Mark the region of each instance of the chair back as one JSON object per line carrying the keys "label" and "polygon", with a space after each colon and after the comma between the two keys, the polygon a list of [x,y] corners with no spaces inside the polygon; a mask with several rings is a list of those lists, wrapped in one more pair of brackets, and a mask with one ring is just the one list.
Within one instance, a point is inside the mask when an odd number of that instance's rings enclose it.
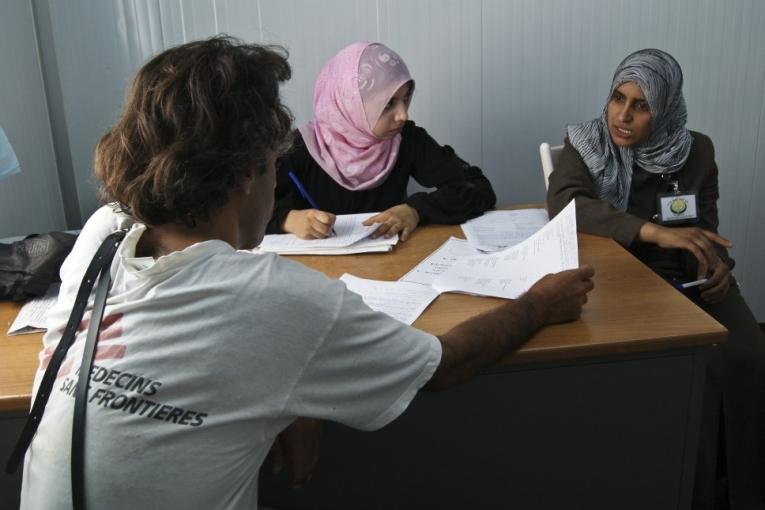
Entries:
{"label": "chair back", "polygon": [[543,174],[545,184],[545,188],[548,189],[549,185],[549,176],[553,171],[554,167],[553,163],[562,149],[563,149],[563,145],[553,146],[551,147],[549,143],[543,142],[539,148]]}

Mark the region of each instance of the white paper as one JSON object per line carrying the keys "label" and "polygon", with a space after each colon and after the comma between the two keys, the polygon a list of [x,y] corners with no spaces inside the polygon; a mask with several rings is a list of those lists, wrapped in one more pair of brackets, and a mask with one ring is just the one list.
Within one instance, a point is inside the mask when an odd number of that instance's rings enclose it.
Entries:
{"label": "white paper", "polygon": [[45,295],[30,300],[22,306],[16,318],[11,325],[7,333],[8,336],[34,333],[41,332],[46,330],[46,325],[47,313],[56,303],[59,291],[60,284],[52,284],[47,290]]}
{"label": "white paper", "polygon": [[378,228],[379,224],[364,226],[362,222],[377,213],[362,213],[349,215],[337,215],[334,227],[335,235],[322,239],[301,239],[293,234],[266,235],[257,250],[263,252],[274,252],[282,254],[321,254],[325,255],[369,252],[390,251],[398,241],[398,235],[388,238],[381,237],[376,239],[367,237]]}
{"label": "white paper", "polygon": [[470,257],[461,257],[434,281],[433,287],[440,292],[459,292],[513,299],[518,297],[545,275],[578,267],[578,254],[575,206],[573,200],[557,216],[529,238],[517,245],[489,255]]}
{"label": "white paper", "polygon": [[340,278],[346,285],[349,290],[360,295],[365,303],[374,310],[382,312],[401,322],[411,325],[439,294],[436,290],[428,286],[413,283],[397,281],[380,281],[359,278],[346,273]]}
{"label": "white paper", "polygon": [[472,256],[480,255],[481,253],[471,246],[466,240],[451,237],[446,241],[440,247],[401,278],[398,281],[402,281],[421,284],[430,286],[438,276],[452,266],[459,257]]}
{"label": "white paper", "polygon": [[509,211],[490,211],[461,225],[466,238],[471,245],[477,249],[488,252],[497,251],[520,243],[535,233],[549,221],[547,211],[543,209],[522,209]]}
{"label": "white paper", "polygon": [[[363,240],[345,248],[311,249],[306,249],[277,252],[282,255],[323,255],[334,256],[355,254],[368,253],[379,253],[390,252],[393,248],[393,244],[380,244],[368,243]],[[265,253],[256,248],[253,252],[258,253]]]}

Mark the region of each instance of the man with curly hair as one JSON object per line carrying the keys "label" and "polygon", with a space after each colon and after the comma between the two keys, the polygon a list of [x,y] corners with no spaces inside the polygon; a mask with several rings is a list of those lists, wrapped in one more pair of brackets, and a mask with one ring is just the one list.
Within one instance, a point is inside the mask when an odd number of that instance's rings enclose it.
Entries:
{"label": "man with curly hair", "polygon": [[[524,296],[464,323],[438,338],[372,311],[340,282],[273,254],[255,255],[244,250],[259,245],[273,208],[275,160],[290,142],[291,116],[279,99],[279,86],[291,73],[283,50],[218,37],[169,49],[150,60],[136,75],[120,121],[99,141],[94,167],[107,203],[91,217],[62,269],[62,291],[49,323],[35,388],[67,320],[84,270],[102,239],[115,228],[129,228],[111,266],[112,280],[87,400],[87,442],[85,450],[85,501],[93,508],[256,508],[258,471],[278,435],[316,447],[316,420],[332,420],[362,429],[376,429],[397,418],[424,384],[436,390],[467,379],[523,343],[545,324],[576,319],[591,287],[591,267],[546,276]],[[73,399],[84,332],[79,335],[60,371],[45,413],[25,458],[21,508],[71,508],[70,447]],[[298,484],[309,477],[316,450],[293,449],[294,479]]]}

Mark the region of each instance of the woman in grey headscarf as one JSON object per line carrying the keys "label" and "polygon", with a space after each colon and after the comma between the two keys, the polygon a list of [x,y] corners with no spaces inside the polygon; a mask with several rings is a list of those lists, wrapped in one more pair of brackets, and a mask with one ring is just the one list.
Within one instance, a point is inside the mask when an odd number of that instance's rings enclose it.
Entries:
{"label": "woman in grey headscarf", "polygon": [[[713,145],[708,136],[686,129],[687,114],[682,91],[682,69],[671,55],[657,49],[645,49],[628,55],[616,69],[605,108],[599,118],[567,127],[567,138],[550,177],[547,200],[550,216],[557,214],[569,201],[575,198],[579,231],[613,238],[665,279],[678,286],[693,281],[683,292],[730,331],[728,342],[713,350],[709,365],[693,508],[714,508],[715,489],[727,490],[731,508],[763,508],[765,484],[765,337],[744,301],[730,272],[734,264],[727,251],[733,244],[718,234],[718,180]],[[724,455],[723,472],[717,473],[717,455]],[[727,488],[719,481],[727,479]]]}

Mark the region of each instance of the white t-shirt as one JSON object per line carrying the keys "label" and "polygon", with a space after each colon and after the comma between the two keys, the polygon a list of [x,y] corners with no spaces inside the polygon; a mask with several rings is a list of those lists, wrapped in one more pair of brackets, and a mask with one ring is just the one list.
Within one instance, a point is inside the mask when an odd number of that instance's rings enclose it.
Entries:
{"label": "white t-shirt", "polygon": [[[106,308],[88,396],[86,435],[86,503],[92,508],[256,509],[258,471],[276,435],[298,416],[331,420],[362,429],[378,429],[400,415],[440,362],[441,346],[436,338],[371,310],[341,283],[276,255],[237,251],[223,241],[206,241],[157,259],[134,257],[135,247],[146,226],[134,224],[111,265],[113,281]],[[60,370],[40,426],[25,459],[21,506],[25,509],[71,509],[70,476],[71,427],[75,388],[85,334],[82,330]],[[62,291],[49,322],[35,382],[35,392],[69,315],[83,273],[100,241],[115,228],[130,223],[105,206],[91,217],[62,269]]]}

